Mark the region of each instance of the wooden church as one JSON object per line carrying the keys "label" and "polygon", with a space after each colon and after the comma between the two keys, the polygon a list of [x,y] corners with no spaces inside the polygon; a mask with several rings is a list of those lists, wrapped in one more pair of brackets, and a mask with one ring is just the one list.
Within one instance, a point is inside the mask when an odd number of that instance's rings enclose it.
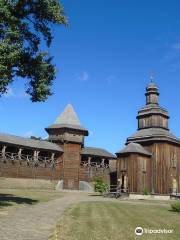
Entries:
{"label": "wooden church", "polygon": [[146,89],[146,105],[138,111],[137,119],[138,121],[138,130],[132,136],[128,137],[125,148],[116,153],[118,158],[117,163],[117,177],[119,186],[125,191],[137,193],[141,193],[145,192],[161,194],[168,194],[180,192],[180,140],[170,132],[168,123],[169,117],[167,110],[161,107],[158,102],[159,92],[157,87],[152,81]]}

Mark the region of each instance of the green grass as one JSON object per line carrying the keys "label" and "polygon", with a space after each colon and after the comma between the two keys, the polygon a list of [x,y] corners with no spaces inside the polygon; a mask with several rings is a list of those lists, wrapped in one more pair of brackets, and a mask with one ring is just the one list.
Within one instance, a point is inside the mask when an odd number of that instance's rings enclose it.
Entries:
{"label": "green grass", "polygon": [[3,193],[4,195],[8,194],[19,197],[32,199],[33,200],[37,200],[39,202],[45,202],[51,200],[52,200],[61,196],[62,196],[62,193],[58,192],[57,192],[54,190],[49,190],[31,189],[26,189],[28,190],[22,189],[0,189],[0,201],[1,199],[1,194],[3,197]]}
{"label": "green grass", "polygon": [[0,189],[0,217],[10,214],[15,210],[20,207],[23,207],[32,205],[37,204],[42,202],[46,202],[62,196],[62,193],[57,192],[54,190],[50,190],[30,189]]}
{"label": "green grass", "polygon": [[18,208],[16,207],[21,207],[36,204],[41,202],[45,202],[62,196],[60,193],[55,191],[55,186],[57,183],[57,181],[53,181],[37,179],[33,179],[9,178],[0,177],[0,216],[5,214],[4,213],[8,214],[11,210]]}
{"label": "green grass", "polygon": [[[170,211],[170,203],[164,204],[150,203],[139,202],[137,203],[118,201],[120,202],[88,202],[80,203],[74,206],[67,210],[62,220],[58,223],[56,228],[53,234],[50,238],[52,240],[117,240],[150,239],[155,239],[159,240],[163,239],[176,240],[180,239],[180,214]],[[134,230],[138,225],[144,228],[157,229],[172,229],[175,231],[171,234],[144,234],[143,236],[137,237],[134,232]]]}

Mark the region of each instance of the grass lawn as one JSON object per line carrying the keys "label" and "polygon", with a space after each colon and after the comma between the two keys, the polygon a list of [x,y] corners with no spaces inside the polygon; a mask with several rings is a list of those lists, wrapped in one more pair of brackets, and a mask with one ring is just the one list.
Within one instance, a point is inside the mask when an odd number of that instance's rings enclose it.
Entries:
{"label": "grass lawn", "polygon": [[30,189],[0,189],[0,217],[9,214],[13,211],[20,207],[24,207],[30,205],[36,204],[41,202],[45,202],[53,199],[58,198],[62,196],[62,193],[57,192],[54,190],[50,190]]}
{"label": "grass lawn", "polygon": [[62,196],[62,193],[57,192],[54,190],[57,183],[57,181],[53,181],[36,179],[28,179],[8,178],[0,177],[0,217],[8,214],[12,212],[10,211],[20,207],[24,207],[26,206],[48,201]]}
{"label": "grass lawn", "polygon": [[[145,239],[155,239],[159,240],[163,239],[176,240],[180,239],[180,214],[170,211],[170,203],[165,204],[159,203],[159,205],[157,200],[155,203],[141,202],[130,202],[120,201],[118,202],[88,202],[80,203],[71,207],[71,208],[67,210],[62,220],[58,223],[56,228],[53,234],[50,238],[52,240],[122,240]],[[142,228],[155,229],[173,229],[173,234],[145,234],[141,236],[135,236],[134,230],[137,226],[141,226]]]}

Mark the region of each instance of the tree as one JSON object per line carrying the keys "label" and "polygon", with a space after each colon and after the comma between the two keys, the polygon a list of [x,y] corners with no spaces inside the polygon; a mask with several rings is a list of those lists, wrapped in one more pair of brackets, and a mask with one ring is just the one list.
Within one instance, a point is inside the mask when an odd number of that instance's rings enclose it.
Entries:
{"label": "tree", "polygon": [[8,85],[14,81],[15,77],[21,77],[27,79],[26,89],[26,93],[30,95],[30,97],[33,102],[44,101],[52,94],[51,87],[55,78],[56,69],[52,62],[52,56],[49,55],[47,51],[42,50],[44,41],[46,47],[49,48],[53,39],[52,32],[52,25],[67,25],[67,19],[64,14],[62,6],[58,0],[0,0],[0,96],[8,91]]}
{"label": "tree", "polygon": [[37,140],[42,140],[42,138],[41,137],[31,136],[30,135],[30,139]]}

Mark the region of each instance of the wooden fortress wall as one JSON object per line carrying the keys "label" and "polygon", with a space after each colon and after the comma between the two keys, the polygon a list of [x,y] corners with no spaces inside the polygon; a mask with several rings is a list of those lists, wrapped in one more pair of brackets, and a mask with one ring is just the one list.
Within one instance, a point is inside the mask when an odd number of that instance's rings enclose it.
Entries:
{"label": "wooden fortress wall", "polygon": [[6,162],[5,162],[1,160],[0,163],[0,177],[4,177],[21,178],[34,178],[50,180],[57,180],[61,178],[62,172],[62,165],[58,160],[54,169],[49,165],[46,166],[42,163],[37,166],[38,167],[33,166],[33,164],[27,165],[27,162],[23,161],[21,163],[18,161],[17,160],[13,161],[13,162],[7,159]]}
{"label": "wooden fortress wall", "polygon": [[81,166],[81,154],[80,156],[81,149],[81,145],[73,143],[65,143],[61,146],[65,152],[56,160],[55,168],[51,168],[50,163],[46,164],[46,168],[44,162],[40,162],[36,168],[31,161],[29,166],[26,161],[21,161],[16,160],[12,161],[6,158],[6,161],[0,160],[0,177],[24,178],[33,178],[51,180],[64,180],[64,189],[74,189],[79,190],[79,181],[93,182],[94,177],[99,176],[103,177],[104,180],[108,183],[110,182],[109,177],[109,169],[104,168],[88,167]]}

